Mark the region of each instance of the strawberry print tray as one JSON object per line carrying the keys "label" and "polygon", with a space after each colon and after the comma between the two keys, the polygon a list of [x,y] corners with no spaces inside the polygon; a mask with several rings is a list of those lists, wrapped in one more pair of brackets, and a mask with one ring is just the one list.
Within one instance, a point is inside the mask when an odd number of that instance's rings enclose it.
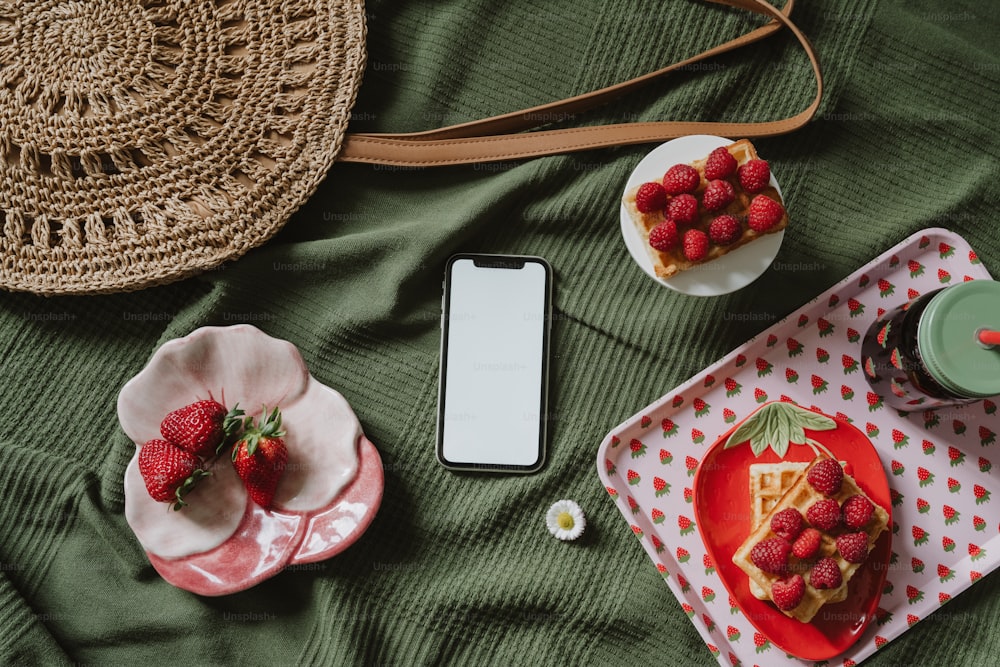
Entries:
{"label": "strawberry print tray", "polygon": [[954,597],[1000,564],[1000,526],[994,505],[1000,501],[1000,477],[993,470],[993,460],[1000,464],[1000,416],[994,401],[906,414],[888,408],[867,384],[860,363],[862,338],[872,322],[883,312],[918,295],[963,280],[990,279],[990,275],[966,241],[948,230],[933,227],[911,236],[609,432],[597,453],[598,476],[626,521],[714,656],[724,665],[793,665],[812,664],[784,653],[746,619],[727,592],[702,544],[693,512],[693,478],[699,462],[711,443],[767,400],[789,400],[843,419],[865,432],[875,446],[889,482],[892,511],[892,553],[875,619],[854,646],[824,664],[856,665]]}

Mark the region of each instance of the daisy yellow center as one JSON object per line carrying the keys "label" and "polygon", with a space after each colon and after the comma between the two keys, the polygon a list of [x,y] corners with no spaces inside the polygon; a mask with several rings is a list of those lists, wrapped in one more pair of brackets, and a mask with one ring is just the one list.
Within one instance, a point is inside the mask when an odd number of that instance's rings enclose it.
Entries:
{"label": "daisy yellow center", "polygon": [[571,514],[567,511],[563,511],[558,514],[556,520],[557,523],[560,528],[566,530],[573,528],[575,522]]}

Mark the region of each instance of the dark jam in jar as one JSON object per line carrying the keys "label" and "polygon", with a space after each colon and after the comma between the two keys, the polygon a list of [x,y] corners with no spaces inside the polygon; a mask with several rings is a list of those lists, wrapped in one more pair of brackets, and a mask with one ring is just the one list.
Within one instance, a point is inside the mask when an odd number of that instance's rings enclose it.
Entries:
{"label": "dark jam in jar", "polygon": [[935,290],[886,312],[869,327],[862,344],[862,364],[866,378],[873,389],[890,406],[906,412],[968,403],[1000,393],[1000,346],[983,344],[977,337],[982,331],[1000,329],[1000,283],[982,279]]}

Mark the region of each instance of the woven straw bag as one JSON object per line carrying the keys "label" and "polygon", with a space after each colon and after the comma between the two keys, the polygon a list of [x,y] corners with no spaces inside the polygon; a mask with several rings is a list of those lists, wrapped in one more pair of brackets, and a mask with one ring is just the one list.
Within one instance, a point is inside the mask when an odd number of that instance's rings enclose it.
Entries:
{"label": "woven straw bag", "polygon": [[[106,0],[97,1],[0,0],[0,288],[44,294],[102,293],[138,289],[177,280],[233,259],[270,239],[315,190],[335,160],[428,166],[531,157],[611,145],[658,141],[695,132],[759,137],[791,131],[809,121],[818,106],[822,89],[820,71],[810,45],[788,18],[791,0],[779,11],[762,0],[712,0],[769,16],[771,22],[698,55],[623,84],[522,111],[429,132],[398,135],[345,135],[365,64],[364,6],[361,0],[233,0],[225,2]],[[817,97],[807,110],[784,120],[750,124],[659,122],[525,132],[543,119],[591,107],[675,69],[766,37],[784,26],[794,33],[810,58],[817,81]]]}

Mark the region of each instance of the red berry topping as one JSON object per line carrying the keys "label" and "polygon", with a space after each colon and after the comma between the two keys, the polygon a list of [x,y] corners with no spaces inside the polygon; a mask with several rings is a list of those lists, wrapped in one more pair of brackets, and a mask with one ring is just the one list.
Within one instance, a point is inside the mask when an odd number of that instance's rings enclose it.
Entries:
{"label": "red berry topping", "polygon": [[732,175],[736,172],[738,165],[737,161],[733,155],[728,151],[726,147],[719,147],[712,151],[707,158],[704,170],[707,179],[712,180],[717,179],[726,178]]}
{"label": "red berry topping", "polygon": [[663,179],[662,184],[668,195],[676,195],[693,192],[698,186],[700,182],[700,175],[694,168],[686,164],[677,164],[669,168]]}
{"label": "red berry topping", "polygon": [[819,548],[821,539],[821,533],[814,528],[805,528],[792,545],[792,554],[801,559],[806,559],[815,556]]}
{"label": "red berry topping", "polygon": [[843,469],[839,462],[833,459],[828,458],[819,462],[811,468],[807,476],[807,480],[812,486],[816,490],[826,495],[833,495],[840,491],[843,479]]}
{"label": "red berry topping", "polygon": [[788,558],[792,546],[784,539],[777,537],[772,537],[761,541],[751,549],[750,557],[752,562],[763,571],[775,574],[781,574],[786,571]]}
{"label": "red berry topping", "polygon": [[765,195],[758,195],[750,203],[748,215],[748,224],[751,229],[760,232],[765,232],[773,227],[781,220],[784,215],[784,209],[782,205],[776,201]]}
{"label": "red berry topping", "polygon": [[817,589],[831,589],[838,588],[843,582],[842,574],[836,560],[829,557],[819,559],[810,572],[810,584]]}
{"label": "red berry topping", "polygon": [[685,193],[672,198],[667,205],[666,216],[679,224],[690,225],[696,221],[698,212],[698,201],[693,195]]}
{"label": "red berry topping", "polygon": [[794,541],[802,530],[804,524],[802,516],[795,508],[789,507],[774,514],[771,519],[770,524],[771,530],[777,535],[790,542]]}
{"label": "red berry topping", "polygon": [[738,168],[738,176],[741,186],[747,191],[753,193],[758,192],[767,187],[770,181],[770,170],[767,162],[759,159],[753,159]]}
{"label": "red berry topping", "polygon": [[840,508],[836,500],[828,498],[819,501],[810,506],[807,510],[806,517],[810,524],[821,530],[830,531],[839,525],[841,519]]}
{"label": "red berry topping", "polygon": [[708,237],[703,231],[696,229],[688,229],[683,236],[683,252],[685,257],[690,261],[698,261],[704,259],[707,255],[709,247],[709,241]]}
{"label": "red berry topping", "polygon": [[805,590],[805,582],[801,575],[795,574],[786,579],[774,582],[772,586],[772,598],[778,608],[784,611],[789,611],[795,608],[800,603],[804,596]]}
{"label": "red berry topping", "polygon": [[874,506],[868,498],[862,495],[854,495],[845,500],[842,506],[843,521],[848,528],[859,529],[866,525],[871,518],[874,511]]}
{"label": "red berry topping", "polygon": [[843,558],[849,563],[858,564],[863,562],[866,558],[868,554],[868,539],[866,533],[862,532],[846,533],[836,538],[836,542],[837,548]]}
{"label": "red berry topping", "polygon": [[642,213],[646,213],[663,210],[667,203],[667,194],[665,189],[660,183],[652,182],[648,182],[641,185],[635,195],[635,201],[637,209]]}
{"label": "red berry topping", "polygon": [[703,206],[709,211],[717,211],[732,203],[735,199],[735,192],[733,187],[728,181],[722,180],[712,180],[708,184],[703,194],[702,201]]}
{"label": "red berry topping", "polygon": [[708,232],[711,240],[718,245],[727,245],[737,240],[742,233],[742,228],[738,220],[730,215],[723,215],[715,218],[710,224]]}
{"label": "red berry topping", "polygon": [[677,245],[679,240],[678,232],[675,222],[670,219],[658,224],[650,231],[649,238],[649,245],[660,252],[668,251]]}

